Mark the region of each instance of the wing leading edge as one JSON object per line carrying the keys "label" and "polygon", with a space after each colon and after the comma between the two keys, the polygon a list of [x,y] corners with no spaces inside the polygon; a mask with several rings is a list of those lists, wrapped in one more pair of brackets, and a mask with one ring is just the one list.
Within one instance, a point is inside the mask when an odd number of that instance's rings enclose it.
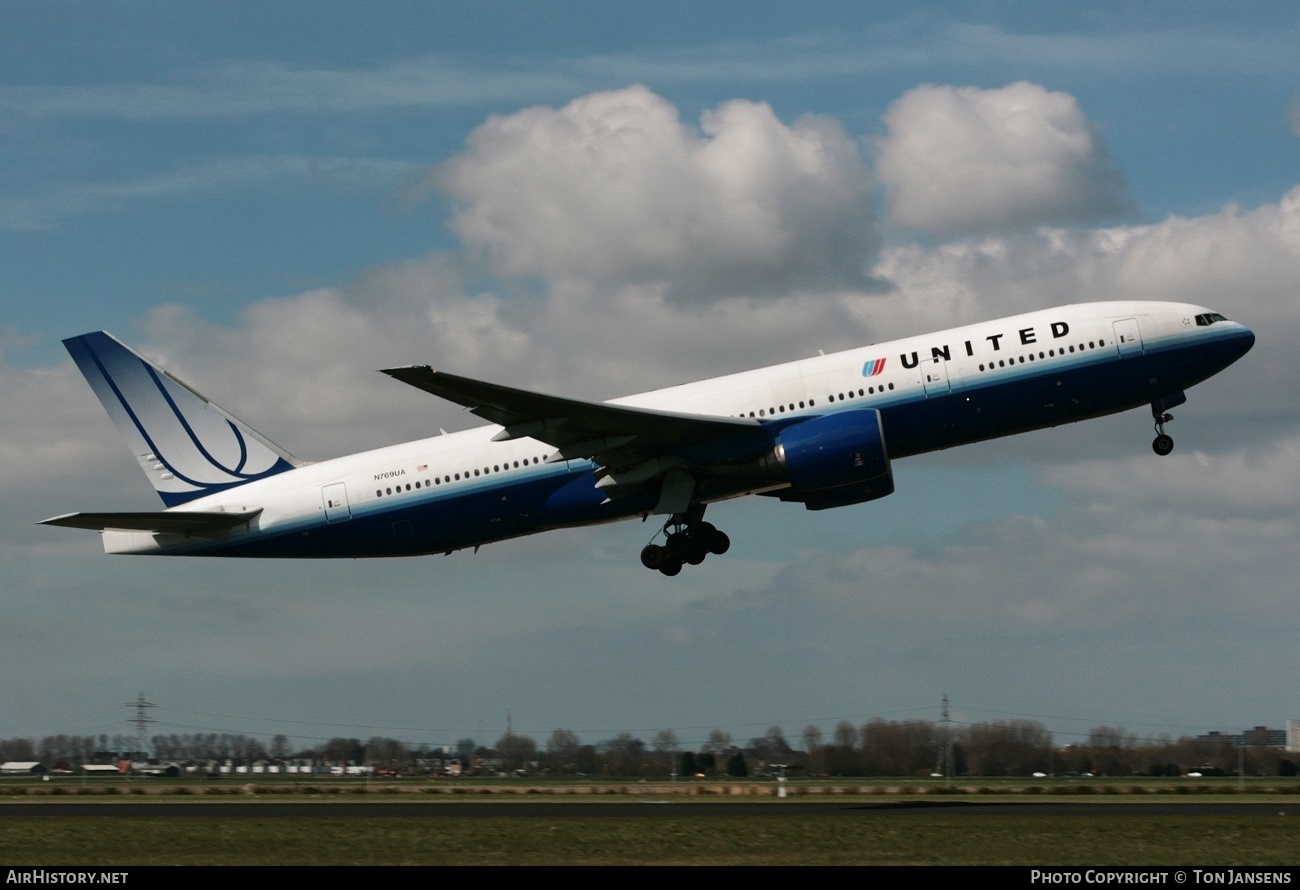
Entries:
{"label": "wing leading edge", "polygon": [[679,452],[718,439],[754,433],[762,427],[753,419],[678,413],[556,397],[436,371],[427,366],[410,366],[382,370],[387,375],[432,394],[466,407],[474,414],[504,428],[494,439],[498,442],[527,436],[554,446],[560,451],[559,459],[595,458],[625,449],[656,456]]}
{"label": "wing leading edge", "polygon": [[733,462],[745,460],[772,443],[768,432],[754,419],[680,413],[555,397],[436,371],[426,365],[384,369],[382,373],[462,406],[478,416],[503,427],[493,441],[530,437],[556,447],[548,462],[587,458],[597,464],[596,484],[611,500],[661,480],[661,498],[654,513],[684,512],[691,503],[701,477]]}

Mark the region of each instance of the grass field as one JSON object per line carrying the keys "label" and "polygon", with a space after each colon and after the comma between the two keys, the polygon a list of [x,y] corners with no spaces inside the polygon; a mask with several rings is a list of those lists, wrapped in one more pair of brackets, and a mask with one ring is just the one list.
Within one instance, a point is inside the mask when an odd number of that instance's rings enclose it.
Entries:
{"label": "grass field", "polygon": [[210,818],[161,821],[147,818],[41,816],[0,821],[0,862],[40,865],[346,865],[369,864],[456,865],[760,865],[975,864],[1030,865],[1300,865],[1300,831],[1294,817],[978,816],[731,817],[715,816],[691,818],[597,817],[529,818],[491,817],[222,817],[216,805]]}
{"label": "grass field", "polygon": [[[290,782],[216,783],[61,779],[46,784],[25,779],[0,783],[0,802],[30,804],[32,815],[9,815],[0,821],[0,864],[114,866],[176,864],[712,865],[885,864],[1117,865],[1300,865],[1300,787],[1266,780],[1201,782],[1110,780],[1087,782],[972,780],[957,787],[885,780],[791,785],[792,796],[841,804],[858,795],[891,799],[1010,801],[1138,802],[1229,801],[1278,803],[1278,816],[1189,815],[1072,815],[864,814],[832,817],[703,815],[694,817],[564,816],[560,817],[303,815],[223,816],[225,801],[344,802],[444,799],[529,802],[558,800],[626,802],[633,797],[690,797],[707,809],[711,801],[774,797],[772,783],[718,783],[434,782],[415,780],[382,784],[342,781],[305,785]],[[57,816],[61,803],[91,802],[185,802],[204,809],[204,814],[173,820],[121,815]]]}

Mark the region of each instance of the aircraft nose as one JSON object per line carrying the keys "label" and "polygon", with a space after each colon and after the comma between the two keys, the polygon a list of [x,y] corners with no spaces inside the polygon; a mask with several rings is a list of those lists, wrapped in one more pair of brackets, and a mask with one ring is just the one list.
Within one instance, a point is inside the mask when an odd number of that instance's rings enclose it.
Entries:
{"label": "aircraft nose", "polygon": [[1240,351],[1239,356],[1244,355],[1253,347],[1256,338],[1254,332],[1241,324],[1239,333],[1236,339]]}

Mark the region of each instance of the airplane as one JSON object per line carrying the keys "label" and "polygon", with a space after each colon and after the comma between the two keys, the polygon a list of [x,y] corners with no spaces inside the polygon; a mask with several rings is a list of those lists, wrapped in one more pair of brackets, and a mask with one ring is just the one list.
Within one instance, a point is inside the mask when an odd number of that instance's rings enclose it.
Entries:
{"label": "airplane", "polygon": [[157,512],[64,514],[41,524],[98,530],[107,553],[239,557],[374,557],[446,553],[534,533],[649,516],[667,517],[640,554],[643,566],[670,576],[730,547],[729,537],[703,518],[707,505],[754,493],[819,511],[867,502],[893,493],[892,462],[899,458],[1150,406],[1157,456],[1172,452],[1168,411],[1186,401],[1185,390],[1228,367],[1254,346],[1253,331],[1203,306],[1166,302],[1107,302],[1068,305],[600,402],[583,401],[532,392],[413,365],[385,369],[381,373],[467,408],[490,425],[313,463],[296,458],[173,375],[102,331],[63,341],[167,508]]}

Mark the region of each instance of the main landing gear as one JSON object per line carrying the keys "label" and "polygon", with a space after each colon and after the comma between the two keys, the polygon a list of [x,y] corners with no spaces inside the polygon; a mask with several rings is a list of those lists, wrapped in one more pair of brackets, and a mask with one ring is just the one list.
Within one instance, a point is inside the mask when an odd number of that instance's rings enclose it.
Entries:
{"label": "main landing gear", "polygon": [[729,550],[730,538],[711,524],[702,520],[703,507],[694,507],[686,514],[674,514],[663,526],[662,533],[666,535],[666,542],[663,546],[652,543],[646,545],[641,552],[641,562],[647,568],[658,571],[668,576],[676,576],[685,564],[698,565],[711,553],[721,555]]}

